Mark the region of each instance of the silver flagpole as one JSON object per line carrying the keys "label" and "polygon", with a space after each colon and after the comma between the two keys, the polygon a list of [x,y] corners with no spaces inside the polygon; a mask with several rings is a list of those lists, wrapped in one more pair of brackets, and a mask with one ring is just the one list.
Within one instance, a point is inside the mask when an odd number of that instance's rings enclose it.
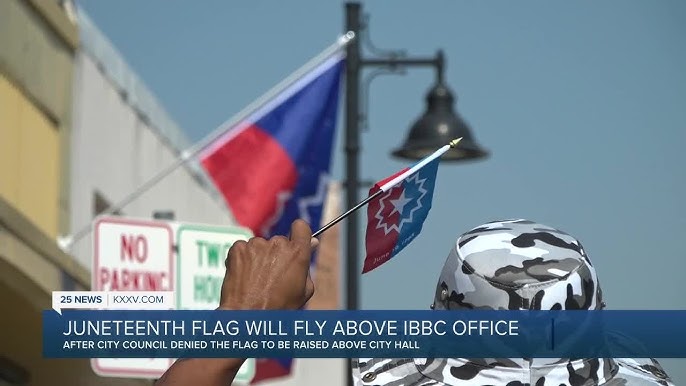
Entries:
{"label": "silver flagpole", "polygon": [[[272,88],[225,122],[204,138],[182,152],[175,162],[159,172],[121,200],[107,208],[101,215],[107,215],[123,208],[159,182],[196,155],[229,130],[247,118],[290,86],[326,60],[336,54],[350,42],[355,36],[354,32],[350,31],[337,39],[337,41],[288,76]],[[58,236],[57,242],[61,249],[66,252],[71,246],[91,232],[92,224],[87,224],[76,232],[66,236]]]}

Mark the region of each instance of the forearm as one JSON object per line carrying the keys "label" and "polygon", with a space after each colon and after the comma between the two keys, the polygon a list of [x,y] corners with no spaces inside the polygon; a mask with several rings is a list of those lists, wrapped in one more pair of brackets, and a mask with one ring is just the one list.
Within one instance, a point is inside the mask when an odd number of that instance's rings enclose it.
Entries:
{"label": "forearm", "polygon": [[209,359],[184,359],[176,361],[154,385],[159,386],[196,385],[199,386],[226,386],[231,384],[234,378],[244,361],[244,359],[207,358]]}

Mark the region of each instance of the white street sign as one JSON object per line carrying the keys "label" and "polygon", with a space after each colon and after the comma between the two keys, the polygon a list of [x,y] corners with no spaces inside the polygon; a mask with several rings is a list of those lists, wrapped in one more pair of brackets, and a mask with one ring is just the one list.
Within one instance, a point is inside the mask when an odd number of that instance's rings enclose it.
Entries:
{"label": "white street sign", "polygon": [[180,224],[176,230],[177,256],[177,271],[181,274],[177,275],[177,309],[211,310],[216,309],[219,304],[221,288],[225,273],[225,260],[229,249],[237,240],[247,240],[253,235],[249,229],[240,227],[219,227],[190,224]]}
{"label": "white street sign", "polygon": [[[225,272],[225,260],[229,249],[237,240],[247,240],[253,235],[249,229],[241,227],[221,227],[193,224],[177,224],[176,229],[177,261],[177,309],[206,310],[216,309],[220,300],[220,294]],[[249,383],[255,375],[255,359],[248,359],[240,369],[234,381],[238,383]]]}
{"label": "white street sign", "polygon": [[[174,291],[175,266],[173,250],[173,230],[166,222],[111,217],[103,217],[96,220],[94,227],[94,243],[92,273],[92,291]],[[91,360],[91,366],[98,375],[114,377],[159,378],[168,368],[173,363],[173,359],[161,358],[146,359],[142,358],[96,358]]]}

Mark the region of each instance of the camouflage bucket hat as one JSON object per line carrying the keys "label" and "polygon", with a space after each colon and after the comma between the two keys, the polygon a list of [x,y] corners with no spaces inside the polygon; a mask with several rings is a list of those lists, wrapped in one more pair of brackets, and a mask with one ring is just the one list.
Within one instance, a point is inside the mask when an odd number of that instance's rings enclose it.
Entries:
{"label": "camouflage bucket hat", "polygon": [[465,233],[458,238],[446,261],[439,278],[432,308],[439,309],[555,310],[600,309],[604,307],[601,290],[595,270],[581,243],[563,231],[527,220],[518,219],[489,222]]}
{"label": "camouflage bucket hat", "polygon": [[[596,310],[604,308],[601,291],[595,269],[579,241],[563,231],[527,220],[492,221],[475,228],[460,236],[452,247],[439,278],[432,308],[440,310],[469,310],[476,309],[493,310]],[[448,386],[472,386],[495,385],[522,386],[595,386],[599,385],[670,386],[674,385],[655,359],[605,358],[471,358],[360,358],[352,362],[355,385],[374,386],[420,386],[425,385]]]}

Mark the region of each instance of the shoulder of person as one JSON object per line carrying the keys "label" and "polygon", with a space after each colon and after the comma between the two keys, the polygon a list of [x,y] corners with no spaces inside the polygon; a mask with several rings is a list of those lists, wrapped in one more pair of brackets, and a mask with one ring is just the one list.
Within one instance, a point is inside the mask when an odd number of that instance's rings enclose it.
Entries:
{"label": "shoulder of person", "polygon": [[653,385],[670,386],[675,385],[668,375],[656,359],[648,358],[620,358],[616,360],[619,368],[618,372],[614,379],[625,380],[627,385],[642,385],[649,386]]}
{"label": "shoulder of person", "polygon": [[427,377],[420,372],[417,366],[418,359],[401,359],[379,358],[360,358],[352,360],[353,377],[355,386],[380,386],[384,385],[405,386],[424,386],[433,385],[440,386],[445,384],[434,379]]}

